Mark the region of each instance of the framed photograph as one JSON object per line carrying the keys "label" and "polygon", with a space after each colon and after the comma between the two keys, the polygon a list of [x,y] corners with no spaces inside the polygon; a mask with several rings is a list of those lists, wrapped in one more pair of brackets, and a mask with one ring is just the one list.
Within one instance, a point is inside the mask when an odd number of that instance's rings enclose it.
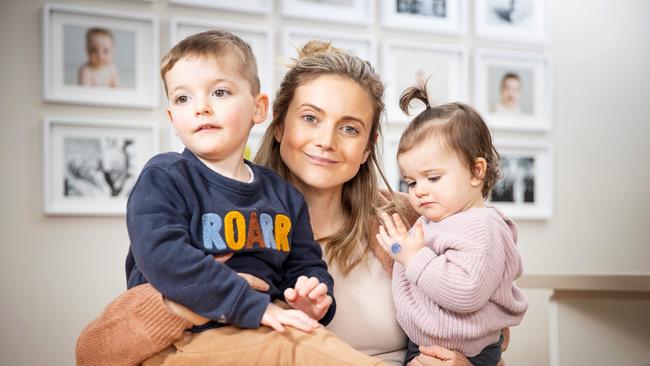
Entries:
{"label": "framed photograph", "polygon": [[467,28],[468,8],[466,0],[396,0],[392,1],[382,1],[381,18],[383,27],[424,32],[452,35],[459,35],[467,32]]}
{"label": "framed photograph", "polygon": [[495,146],[501,157],[500,167],[502,175],[490,194],[489,202],[503,210],[506,214],[514,219],[547,219],[552,216],[553,190],[553,164],[552,151],[550,145],[543,143],[512,141],[495,142]]}
{"label": "framed photograph", "polygon": [[332,22],[368,25],[373,24],[375,10],[374,9],[375,1],[371,0],[281,0],[281,9],[282,15],[289,17],[320,20]]}
{"label": "framed photograph", "polygon": [[552,112],[551,99],[551,64],[548,56],[542,53],[518,52],[489,49],[477,49],[475,56],[475,105],[483,114],[491,127],[498,129],[538,131],[550,130]]}
{"label": "framed photograph", "polygon": [[387,84],[385,99],[386,103],[387,115],[389,122],[406,123],[424,109],[424,103],[412,106],[410,118],[399,109],[399,98],[402,92],[408,87],[418,85],[428,79],[427,88],[430,99],[429,103],[433,106],[455,101],[467,101],[468,79],[468,50],[461,46],[457,46],[426,43],[398,42],[389,42],[384,45],[383,54],[383,77]]}
{"label": "framed photograph", "polygon": [[373,37],[361,35],[354,35],[347,33],[321,31],[294,27],[285,29],[284,36],[284,54],[285,58],[294,58],[298,56],[298,51],[308,42],[312,40],[317,40],[329,42],[334,46],[347,51],[354,55],[370,62],[371,64],[376,65],[377,57],[377,42]]}
{"label": "framed photograph", "polygon": [[225,10],[239,12],[259,14],[269,14],[272,10],[272,0],[246,0],[242,1],[222,0],[170,0],[171,4],[183,5]]}
{"label": "framed photograph", "polygon": [[[389,129],[384,130],[380,145],[382,149],[381,162],[385,176],[393,191],[398,192],[408,192],[408,187],[404,181],[401,178],[397,162],[397,151],[401,135],[405,127],[404,125],[392,125],[387,127]],[[382,185],[381,178],[380,177],[380,184]]]}
{"label": "framed photograph", "polygon": [[229,31],[238,36],[250,45],[256,58],[261,87],[261,91],[272,98],[274,94],[275,88],[273,81],[273,76],[275,59],[274,52],[273,33],[270,28],[247,26],[232,23],[220,22],[190,18],[172,18],[170,24],[170,48],[178,42],[191,35],[212,29],[223,29]]}
{"label": "framed photograph", "polygon": [[475,20],[475,30],[477,37],[491,39],[507,41],[544,44],[548,43],[550,26],[549,17],[549,1],[545,0],[475,0],[474,16]]}
{"label": "framed photograph", "polygon": [[57,118],[44,120],[44,210],[46,214],[61,215],[120,215],[125,213],[127,198],[144,165],[158,150],[158,130],[155,124]]}
{"label": "framed photograph", "polygon": [[159,61],[158,20],[155,16],[118,11],[62,5],[46,4],[43,9],[42,28],[43,50],[43,94],[46,101],[53,102],[151,108],[157,107],[159,99],[159,82],[157,73]]}

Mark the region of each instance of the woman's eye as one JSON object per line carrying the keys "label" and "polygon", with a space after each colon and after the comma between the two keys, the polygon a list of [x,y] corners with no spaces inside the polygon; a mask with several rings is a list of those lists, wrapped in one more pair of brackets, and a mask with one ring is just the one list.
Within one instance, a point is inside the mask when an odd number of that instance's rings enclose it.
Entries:
{"label": "woman's eye", "polygon": [[218,89],[213,92],[213,94],[214,96],[219,97],[223,97],[229,95],[229,92],[227,90],[223,89]]}
{"label": "woman's eye", "polygon": [[350,126],[343,126],[342,129],[345,134],[352,135],[357,135],[359,134],[359,130],[354,127]]}
{"label": "woman's eye", "polygon": [[311,115],[305,115],[301,118],[308,123],[315,123],[317,120],[315,116]]}
{"label": "woman's eye", "polygon": [[176,96],[175,103],[178,104],[184,104],[188,102],[189,101],[189,97],[185,95],[181,95],[177,97]]}

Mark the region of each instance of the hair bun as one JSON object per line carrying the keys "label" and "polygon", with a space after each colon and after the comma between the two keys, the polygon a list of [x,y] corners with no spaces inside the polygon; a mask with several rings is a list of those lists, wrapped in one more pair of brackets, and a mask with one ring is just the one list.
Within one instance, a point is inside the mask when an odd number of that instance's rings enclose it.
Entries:
{"label": "hair bun", "polygon": [[328,53],[334,51],[338,51],[338,49],[332,46],[331,42],[325,42],[318,40],[311,40],[304,45],[298,52],[298,59],[302,59],[319,54]]}

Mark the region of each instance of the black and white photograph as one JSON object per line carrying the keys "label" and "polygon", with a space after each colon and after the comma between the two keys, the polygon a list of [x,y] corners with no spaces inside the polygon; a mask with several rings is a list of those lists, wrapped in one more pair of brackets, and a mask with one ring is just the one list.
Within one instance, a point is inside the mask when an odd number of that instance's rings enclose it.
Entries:
{"label": "black and white photograph", "polygon": [[125,13],[108,9],[102,10],[65,5],[47,4],[43,11],[43,57],[44,97],[46,101],[56,102],[133,107],[155,107],[158,101],[159,82],[155,66],[158,62],[158,21],[156,17],[142,14]]}
{"label": "black and white photograph", "polygon": [[533,43],[543,43],[547,42],[548,16],[547,1],[543,0],[475,0],[475,30],[478,36],[482,38],[489,38],[507,41]]}
{"label": "black and white photograph", "polygon": [[[468,51],[462,47],[424,43],[389,42],[384,45],[383,54],[384,65],[383,76],[387,82],[386,96],[387,106],[386,104],[387,114],[389,122],[407,123],[411,118],[402,112],[398,105],[399,97],[406,88],[426,82],[430,105],[434,106],[454,101],[467,101],[468,79]],[[412,117],[424,109],[424,103],[420,105],[413,105],[412,111]]]}
{"label": "black and white photograph", "polygon": [[143,166],[158,150],[158,138],[156,125],[147,123],[102,121],[71,119],[47,119],[44,123],[44,166],[45,212],[49,214],[82,214],[111,215],[124,213],[128,196]]}
{"label": "black and white photograph", "polygon": [[395,0],[393,1],[382,1],[381,15],[382,25],[388,28],[410,30],[422,32],[459,35],[465,33],[467,29],[467,16],[468,18],[467,0]]}
{"label": "black and white photograph", "polygon": [[550,129],[552,110],[550,90],[551,90],[551,65],[547,54],[536,52],[510,51],[495,49],[477,49],[475,53],[474,102],[476,107],[485,116],[487,124],[496,129],[523,131],[545,131]]}
{"label": "black and white photograph", "polygon": [[245,13],[262,14],[269,14],[272,10],[273,0],[247,0],[243,1],[221,0],[168,0],[171,4],[205,8],[239,12]]}
{"label": "black and white photograph", "polygon": [[501,157],[499,167],[501,175],[494,187],[489,197],[489,201],[503,210],[509,217],[524,219],[545,219],[550,217],[552,213],[552,189],[553,183],[552,176],[552,157],[550,145],[544,143],[521,141],[495,141],[495,146]]}
{"label": "black and white photograph", "polygon": [[224,22],[216,22],[212,20],[192,18],[177,17],[173,17],[170,22],[170,48],[183,39],[191,35],[213,29],[223,29],[233,33],[242,39],[250,45],[256,58],[261,91],[272,98],[276,87],[274,83],[274,66],[276,62],[274,51],[273,33],[271,29],[267,27],[260,27]]}
{"label": "black and white photograph", "polygon": [[374,22],[375,4],[376,2],[372,0],[279,0],[281,5],[281,14],[286,17],[301,19],[311,19],[329,22],[354,24],[359,25],[370,25]]}

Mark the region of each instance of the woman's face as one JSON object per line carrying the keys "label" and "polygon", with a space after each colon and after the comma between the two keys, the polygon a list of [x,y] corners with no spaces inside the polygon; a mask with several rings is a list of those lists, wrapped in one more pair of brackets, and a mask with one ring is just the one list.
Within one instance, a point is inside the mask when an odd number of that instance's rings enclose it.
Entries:
{"label": "woman's face", "polygon": [[275,131],[275,138],[280,144],[281,157],[295,178],[294,185],[322,189],[339,188],[356,175],[360,167],[367,159],[369,155],[367,148],[373,117],[372,99],[368,93],[354,81],[340,76],[324,75],[304,84],[296,89],[292,100],[289,104],[283,127]]}

